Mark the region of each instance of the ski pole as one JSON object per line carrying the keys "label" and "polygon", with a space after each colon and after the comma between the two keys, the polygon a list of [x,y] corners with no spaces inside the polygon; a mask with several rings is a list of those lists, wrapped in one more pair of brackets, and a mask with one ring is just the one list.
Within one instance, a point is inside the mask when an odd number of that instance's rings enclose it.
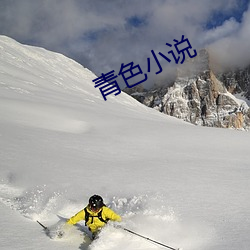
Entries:
{"label": "ski pole", "polygon": [[43,230],[48,230],[48,228],[42,224],[42,223],[37,220],[37,223],[43,227],[45,229]]}
{"label": "ski pole", "polygon": [[130,233],[145,239],[152,242],[167,248],[173,250],[181,250],[178,248],[174,248],[166,245],[162,243],[156,241],[144,236],[130,230],[125,228],[121,228],[124,230]]}

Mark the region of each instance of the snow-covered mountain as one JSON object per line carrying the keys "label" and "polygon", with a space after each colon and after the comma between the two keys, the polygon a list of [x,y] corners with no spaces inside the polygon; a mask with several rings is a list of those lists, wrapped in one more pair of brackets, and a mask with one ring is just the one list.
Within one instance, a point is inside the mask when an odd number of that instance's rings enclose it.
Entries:
{"label": "snow-covered mountain", "polygon": [[204,49],[199,51],[198,55],[194,58],[186,61],[183,66],[178,68],[176,79],[172,85],[165,86],[164,84],[160,87],[154,87],[148,91],[141,89],[135,89],[129,92],[133,97],[147,106],[154,108],[165,114],[173,116],[194,124],[213,127],[244,129],[248,130],[250,126],[250,109],[248,103],[250,103],[249,98],[250,82],[248,67],[244,70],[227,71],[226,73],[215,73],[210,62],[208,51]]}
{"label": "snow-covered mountain", "polygon": [[109,225],[104,229],[97,240],[92,243],[84,235],[84,222],[68,230],[62,239],[49,239],[36,222],[37,218],[52,229],[59,219],[57,215],[67,218],[79,211],[87,204],[89,196],[96,193],[102,195],[106,204],[122,216],[123,220],[122,225],[131,230],[172,247],[181,247],[185,250],[210,250],[214,249],[227,250],[248,250],[250,245],[249,232],[250,204],[249,133],[241,131],[217,129],[194,126],[144,106],[125,93],[115,96],[108,96],[108,100],[104,101],[99,90],[94,88],[92,81],[96,76],[88,70],[70,59],[58,54],[39,48],[22,45],[8,37],[0,36],[0,203],[1,221],[0,248],[6,250],[21,249],[35,249],[130,250],[142,249],[146,250],[163,249],[160,246],[122,230]]}
{"label": "snow-covered mountain", "polygon": [[219,72],[216,74],[219,80],[224,83],[228,91],[231,93],[240,95],[240,98],[245,98],[249,105],[250,101],[250,66],[244,68],[230,69],[226,70],[223,73]]}

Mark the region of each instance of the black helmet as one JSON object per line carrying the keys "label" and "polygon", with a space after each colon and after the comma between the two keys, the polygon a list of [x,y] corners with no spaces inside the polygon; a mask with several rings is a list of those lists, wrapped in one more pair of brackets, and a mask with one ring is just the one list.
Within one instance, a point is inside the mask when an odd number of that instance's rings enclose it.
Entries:
{"label": "black helmet", "polygon": [[104,206],[103,200],[101,196],[97,195],[92,195],[94,196],[91,196],[89,200],[89,204],[90,208],[94,210],[98,210]]}

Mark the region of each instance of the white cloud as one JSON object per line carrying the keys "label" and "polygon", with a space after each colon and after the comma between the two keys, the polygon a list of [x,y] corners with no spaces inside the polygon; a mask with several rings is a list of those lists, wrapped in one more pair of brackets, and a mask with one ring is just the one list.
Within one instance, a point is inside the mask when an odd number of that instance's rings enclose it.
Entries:
{"label": "white cloud", "polygon": [[226,37],[231,36],[231,34],[235,34],[238,30],[240,27],[240,25],[233,17],[228,20],[227,20],[220,26],[218,26],[215,28],[205,31],[203,36],[201,36],[201,43],[204,44],[210,44],[213,42],[217,41]]}
{"label": "white cloud", "polygon": [[216,40],[215,42],[210,45],[210,51],[212,52],[213,58],[219,65],[223,65],[225,67],[239,67],[244,66],[250,63],[250,57],[249,53],[250,49],[250,7],[244,14],[243,18],[241,23],[236,24],[237,29],[232,29],[231,33],[221,39]]}
{"label": "white cloud", "polygon": [[[246,24],[240,24],[232,18],[213,30],[204,30],[205,25],[212,18],[214,11],[220,11],[229,14],[237,7],[237,0],[199,0],[158,0],[154,1],[148,0],[74,0],[70,1],[64,0],[51,0],[37,1],[29,0],[15,1],[1,0],[0,5],[0,33],[8,35],[20,41],[34,43],[52,50],[58,51],[76,59],[93,70],[97,73],[105,73],[112,69],[118,71],[121,63],[128,63],[132,61],[136,64],[140,64],[143,70],[146,70],[147,57],[153,56],[149,53],[152,49],[163,54],[169,51],[165,43],[173,43],[173,39],[179,40],[183,34],[189,39],[194,48],[199,48],[212,42],[215,48],[225,44],[230,47],[228,43],[236,43],[235,39],[232,34],[238,33],[242,43],[246,42],[250,33]],[[143,25],[137,27],[129,26],[128,19],[134,16],[144,19]],[[164,60],[162,67],[167,71],[170,65]],[[156,76],[153,72],[151,77],[153,81]],[[246,13],[244,23],[249,20]],[[239,28],[243,33],[239,33]]]}

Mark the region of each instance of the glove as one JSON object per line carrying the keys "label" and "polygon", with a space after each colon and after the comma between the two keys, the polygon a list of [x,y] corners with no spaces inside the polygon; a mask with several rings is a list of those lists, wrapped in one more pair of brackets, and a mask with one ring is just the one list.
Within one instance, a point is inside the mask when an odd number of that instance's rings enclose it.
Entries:
{"label": "glove", "polygon": [[65,233],[64,231],[60,230],[56,232],[57,236],[57,238],[62,238]]}
{"label": "glove", "polygon": [[57,231],[56,229],[56,234],[57,238],[62,238],[65,234],[71,227],[72,226],[66,223],[65,224],[58,226]]}

